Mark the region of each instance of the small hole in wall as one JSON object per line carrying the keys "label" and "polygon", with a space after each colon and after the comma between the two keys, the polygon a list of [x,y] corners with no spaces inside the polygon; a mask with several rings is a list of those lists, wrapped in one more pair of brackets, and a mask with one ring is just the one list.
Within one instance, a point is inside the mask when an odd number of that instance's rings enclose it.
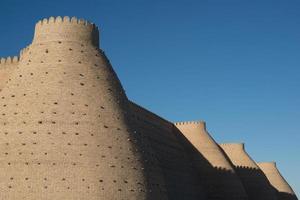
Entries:
{"label": "small hole in wall", "polygon": [[70,48],[69,47],[69,51],[72,51],[74,49]]}
{"label": "small hole in wall", "polygon": [[60,44],[63,42],[59,41],[57,42]]}
{"label": "small hole in wall", "polygon": [[84,86],[84,83],[80,83],[81,86]]}
{"label": "small hole in wall", "polygon": [[49,53],[49,50],[47,49],[46,48],[45,53]]}

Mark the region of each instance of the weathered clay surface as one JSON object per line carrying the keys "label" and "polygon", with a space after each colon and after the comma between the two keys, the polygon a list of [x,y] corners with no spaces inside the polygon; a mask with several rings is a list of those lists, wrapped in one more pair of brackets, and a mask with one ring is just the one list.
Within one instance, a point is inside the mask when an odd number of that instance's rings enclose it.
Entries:
{"label": "weathered clay surface", "polygon": [[0,192],[1,199],[6,200],[151,200],[275,200],[275,188],[280,192],[279,200],[292,200],[296,199],[292,190],[271,164],[260,164],[266,176],[244,150],[243,145],[222,145],[223,151],[206,130],[204,122],[188,122],[172,123],[128,100],[120,82],[109,61],[99,46],[99,30],[94,24],[74,17],[52,17],[37,22],[32,43],[20,51],[20,56],[0,58]]}
{"label": "weathered clay surface", "polygon": [[[98,30],[96,26],[83,20],[57,17],[43,20],[37,23],[33,43],[21,53],[20,61],[9,67],[7,69],[14,68],[6,81],[1,81],[1,90],[0,147],[1,156],[0,165],[0,177],[1,199],[10,200],[26,199],[30,200],[41,199],[49,200],[58,199],[98,199],[167,199],[165,185],[159,173],[158,166],[153,166],[153,172],[149,173],[144,170],[146,163],[144,158],[147,157],[137,142],[138,138],[132,129],[128,121],[128,101],[123,89],[116,75],[104,53],[98,47]],[[5,70],[3,77],[8,74]]]}

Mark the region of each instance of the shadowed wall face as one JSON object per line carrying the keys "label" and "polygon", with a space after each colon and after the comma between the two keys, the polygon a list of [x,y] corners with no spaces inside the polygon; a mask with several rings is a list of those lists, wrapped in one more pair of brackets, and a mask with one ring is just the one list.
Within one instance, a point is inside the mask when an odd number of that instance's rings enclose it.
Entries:
{"label": "shadowed wall face", "polygon": [[177,130],[175,130],[180,137],[181,134],[181,141],[185,141],[184,145],[191,155],[199,176],[199,179],[201,179],[205,189],[208,199],[222,199],[226,200],[233,199],[248,199],[247,195],[241,182],[235,172],[232,165],[216,142],[213,139],[206,130],[206,126],[204,122],[180,122],[175,124]]}
{"label": "shadowed wall face", "polygon": [[262,163],[257,163],[260,168],[264,173],[270,182],[271,184],[277,191],[278,200],[297,200],[297,198],[294,192],[290,186],[286,181],[279,171],[277,167],[275,162],[260,162]]}
{"label": "shadowed wall face", "polygon": [[[137,200],[150,199],[166,199],[164,184],[156,179],[152,180],[144,169],[145,163],[142,148],[135,142],[138,138],[131,128],[128,122],[127,98],[113,69],[102,51],[97,48],[98,35],[94,35],[96,27],[90,23],[74,20],[51,19],[38,23],[33,44],[21,52],[21,58],[6,83],[1,92],[0,102],[2,106],[0,121],[0,150],[3,154],[0,161],[0,177],[1,199],[11,200],[20,199],[43,199],[47,200],[60,199],[133,199]],[[155,187],[149,186],[150,182]]]}
{"label": "shadowed wall face", "polygon": [[[51,18],[37,22],[33,43],[20,52],[20,57],[0,59],[0,105],[2,106],[0,118],[0,150],[3,154],[0,160],[0,181],[1,199],[9,200],[22,199],[26,200],[41,199],[49,200],[58,199],[85,199],[94,200],[103,199],[112,200],[116,199],[145,200],[206,200],[244,200],[248,199],[243,187],[230,161],[205,129],[205,124],[201,122],[176,123],[176,127],[171,123],[148,111],[128,101],[120,82],[103,51],[99,49],[99,32],[96,26],[86,21],[67,17]],[[252,199],[274,199],[270,192],[267,179],[258,167],[244,151],[243,145],[236,145],[238,150],[228,154],[237,166],[239,174]],[[277,185],[278,179],[271,182],[280,192],[280,199],[291,200],[292,189],[287,186]],[[272,178],[275,174],[267,166],[265,173]]]}
{"label": "shadowed wall face", "polygon": [[246,190],[250,200],[275,200],[277,199],[276,195],[276,191],[271,185],[266,177],[256,164],[246,152],[244,148],[244,144],[240,143],[236,143],[230,144],[221,144],[220,145],[230,159],[234,165],[237,173],[240,178],[241,179]]}
{"label": "shadowed wall face", "polygon": [[173,132],[174,125],[171,122],[167,121],[134,103],[130,102],[130,108],[132,113],[131,116],[135,129],[142,135],[144,142],[146,139],[144,146],[148,145],[153,153],[153,157],[157,159],[162,170],[169,198],[173,200],[180,200],[184,199],[193,200],[205,200],[205,193],[201,184],[202,181],[197,177],[197,172],[193,166],[192,166],[187,153],[176,136]]}

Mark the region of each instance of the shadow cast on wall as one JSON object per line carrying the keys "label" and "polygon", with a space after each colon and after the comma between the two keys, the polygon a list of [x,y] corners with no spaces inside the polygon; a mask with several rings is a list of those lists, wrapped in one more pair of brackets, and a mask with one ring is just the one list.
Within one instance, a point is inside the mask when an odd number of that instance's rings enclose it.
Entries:
{"label": "shadow cast on wall", "polygon": [[[233,172],[226,169],[212,166],[209,162],[193,145],[189,140],[185,138],[184,134],[183,134],[175,127],[174,133],[178,139],[183,145],[187,155],[189,156],[189,160],[193,163],[194,173],[198,180],[198,184],[204,188],[205,193],[207,200],[226,200],[233,199],[224,196],[222,183],[222,179],[231,179],[235,178],[235,174]],[[255,189],[255,185],[260,185],[259,182],[265,182],[266,178],[265,174],[260,170],[254,168],[244,167],[235,167],[235,170],[239,177],[251,177],[251,181]],[[297,197],[295,195],[283,192],[280,192],[276,189],[268,182],[264,188],[267,190],[273,190],[276,194],[278,200],[297,200]],[[253,190],[253,186],[251,189],[245,187],[250,184],[243,183],[242,178],[241,180],[247,193],[249,200],[258,200],[254,197],[258,195],[253,195],[253,193],[256,193],[262,189]],[[231,192],[239,194],[241,191],[236,191],[233,184]],[[238,199],[242,199],[242,197],[235,197]],[[224,152],[225,156],[229,159]],[[265,199],[269,199],[266,196]]]}
{"label": "shadow cast on wall", "polygon": [[[228,186],[231,182],[227,180],[235,180],[239,174],[252,177],[254,183],[264,177],[259,171],[248,168],[235,169],[235,172],[222,168],[213,166],[205,157],[202,153],[197,150],[194,146],[183,134],[176,126],[151,112],[131,102],[130,101],[131,118],[131,122],[135,130],[138,134],[139,145],[143,150],[148,152],[143,159],[149,162],[145,164],[147,172],[154,170],[159,170],[162,177],[164,186],[165,192],[169,200],[259,200],[251,197],[251,194],[242,195],[246,191],[238,191],[242,188],[236,186],[233,181],[232,185]],[[296,200],[292,195],[286,194],[280,194],[279,198],[273,200]],[[153,169],[149,160],[156,163],[153,167],[158,165],[159,169]],[[148,200],[153,200],[153,196],[149,193]],[[268,188],[275,190],[269,183]],[[151,186],[152,182],[147,185]],[[241,182],[243,186],[245,188],[243,182]],[[224,191],[229,189],[231,191]]]}

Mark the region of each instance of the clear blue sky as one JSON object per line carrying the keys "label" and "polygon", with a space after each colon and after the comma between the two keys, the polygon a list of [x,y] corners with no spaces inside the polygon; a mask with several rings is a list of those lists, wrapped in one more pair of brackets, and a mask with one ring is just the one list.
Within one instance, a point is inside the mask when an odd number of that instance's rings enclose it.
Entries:
{"label": "clear blue sky", "polygon": [[105,50],[121,80],[129,98],[170,120],[174,121],[203,119],[207,121],[208,129],[218,142],[245,142],[247,150],[257,161],[276,160],[280,169],[299,196],[300,190],[300,134],[300,0],[294,0],[250,0],[197,0],[193,1],[185,0],[138,0],[132,1],[116,0],[94,1],[88,0],[82,1],[50,0],[46,3],[42,0],[0,0],[0,34],[0,56],[17,55],[19,50],[31,42],[35,22],[41,18],[60,15],[76,16],[85,18],[97,24],[101,30],[101,48]]}

